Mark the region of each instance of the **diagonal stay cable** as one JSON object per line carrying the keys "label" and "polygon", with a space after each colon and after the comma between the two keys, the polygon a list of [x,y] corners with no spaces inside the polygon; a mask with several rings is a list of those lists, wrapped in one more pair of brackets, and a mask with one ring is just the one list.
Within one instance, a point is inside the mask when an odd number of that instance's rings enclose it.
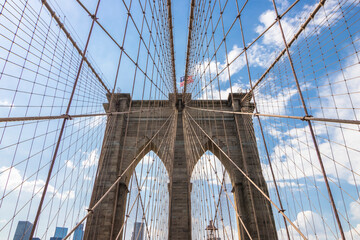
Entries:
{"label": "diagonal stay cable", "polygon": [[[68,119],[64,118],[58,137],[57,143],[53,154],[51,164],[49,169],[48,172],[47,178],[41,198],[34,221],[32,231],[31,229],[30,239],[32,239],[34,235],[37,225],[41,212],[42,207],[47,191],[49,183],[52,173],[55,162],[63,135],[64,133],[67,120]],[[82,55],[82,58],[80,64],[78,68],[77,75],[75,79],[75,81],[73,85],[71,94],[69,99],[68,102],[65,115],[68,115],[70,111],[71,106],[75,93],[76,88],[82,69],[83,64],[85,60],[85,55]],[[88,35],[86,45],[85,43],[84,53],[86,53],[90,40],[93,30],[94,24],[101,0],[98,0],[96,8],[91,26]]]}
{"label": "diagonal stay cable", "polygon": [[[295,33],[293,37],[288,43],[290,47],[299,37],[314,17],[324,4],[326,0],[321,0],[319,3],[311,13],[304,23],[305,24],[302,24],[299,30]],[[286,49],[284,48],[269,67],[263,74],[256,82],[246,95],[243,97],[242,101],[244,101],[254,90],[261,82],[270,71],[282,57],[286,52]],[[228,65],[218,72],[214,78],[209,81],[209,83],[204,86],[201,90],[205,89],[219,76],[231,65],[245,52],[245,49],[244,49],[236,56],[230,61]],[[277,18],[273,23],[268,26],[264,31],[249,44],[245,47],[248,49],[259,39],[272,27],[278,22]],[[281,19],[291,8],[293,8],[298,1],[296,1],[282,14],[280,16]],[[206,67],[207,69],[210,65],[210,61],[209,61]],[[196,98],[197,94],[198,96],[200,92],[195,95]]]}
{"label": "diagonal stay cable", "polygon": [[[116,40],[114,38],[108,31],[98,20],[99,19],[95,19],[95,22],[102,30],[113,42],[120,50],[120,51],[124,53],[127,58],[136,66],[138,70],[144,74],[149,81],[166,97],[168,97],[163,91],[163,90],[159,88],[147,74],[136,62],[129,54],[120,43]],[[129,14],[130,19],[134,22],[134,26],[138,32],[140,35],[140,33],[127,5],[124,2],[124,5]],[[83,9],[91,16],[90,12],[80,0],[76,0]],[[140,39],[147,51],[148,52],[150,52],[149,48],[145,42],[142,36],[140,36]],[[156,68],[157,72],[161,72],[156,64],[154,64],[155,68]],[[155,63],[155,61],[154,57],[150,54],[150,58],[152,59],[153,63]],[[166,85],[166,86],[169,92],[169,90],[167,84]],[[160,56],[159,52],[158,55]],[[151,37],[152,39],[152,34]]]}
{"label": "diagonal stay cable", "polygon": [[[293,43],[297,40],[300,35],[305,29],[317,13],[321,8],[325,4],[326,0],[320,0],[320,1],[316,7],[312,12],[305,22],[301,25],[300,29],[296,32],[292,39],[287,43],[288,47],[291,47]],[[265,77],[282,57],[286,52],[286,48],[284,48],[269,67],[255,83],[249,91],[243,98],[241,101],[242,102],[247,98],[262,81]],[[283,15],[278,17],[276,21],[276,22],[280,21],[280,20]]]}
{"label": "diagonal stay cable", "polygon": [[[342,239],[345,239],[345,235],[343,229],[342,224],[340,220],[337,207],[333,198],[333,194],[329,185],[326,171],[323,162],[318,144],[315,135],[311,121],[307,120],[308,125],[314,145],[323,176],[329,197],[331,201],[331,204],[336,220]],[[296,71],[293,63],[292,56],[289,49],[290,47],[286,40],[281,22],[281,18],[278,14],[277,6],[274,0],[272,0],[275,12],[277,16],[279,28],[281,33],[282,38],[284,43],[287,56],[293,75],[296,85],[299,96],[302,104],[305,115],[309,117],[308,111],[298,79]],[[325,2],[324,0],[319,2],[321,3]]]}
{"label": "diagonal stay cable", "polygon": [[173,114],[169,116],[159,129],[148,142],[137,155],[137,156],[133,158],[132,162],[129,165],[123,172],[115,181],[104,194],[94,205],[92,208],[88,209],[88,212],[78,223],[64,238],[64,240],[65,240],[70,237],[70,236],[75,230],[78,227],[90,216],[97,207],[106,197],[110,192],[127,172],[134,164],[138,158],[146,149],[152,142],[159,133],[172,117],[174,117],[174,112]]}
{"label": "diagonal stay cable", "polygon": [[171,53],[171,58],[172,74],[173,80],[174,96],[174,101],[176,100],[177,92],[176,82],[175,63],[174,43],[173,32],[172,13],[171,4],[171,0],[169,0],[167,1],[168,13],[168,20],[170,39],[169,38],[170,43]]}
{"label": "diagonal stay cable", "polygon": [[[224,187],[222,183],[221,186],[221,187],[224,192],[225,193],[228,200],[231,204],[239,220],[241,225],[243,226],[246,233],[249,238],[252,239],[252,238],[240,215],[233,204]],[[199,140],[198,134],[196,134],[195,130],[188,120],[188,119],[185,114],[186,119],[189,123],[187,124],[190,126],[190,130],[194,133],[192,134],[188,134],[193,137],[192,138],[191,140],[194,142],[193,146],[194,146],[198,145],[196,144],[193,136],[196,136],[196,141],[197,139],[198,144],[205,153],[205,150],[201,143],[200,138]],[[215,172],[216,177],[219,182],[220,180],[218,174],[217,174],[215,169],[211,163],[210,162],[211,170],[212,168]],[[220,202],[220,198],[219,196],[219,200]],[[196,156],[199,157],[201,156]],[[189,113],[188,115],[190,115]],[[198,153],[198,150],[197,151]]]}
{"label": "diagonal stay cable", "polygon": [[[75,41],[67,30],[64,25],[56,14],[55,12],[48,3],[47,0],[41,0],[43,5],[44,5],[49,12],[52,17],[56,21],[58,25],[62,30],[73,45],[82,57],[83,59],[87,64],[91,70],[95,75],[98,80],[108,93],[110,94],[110,91],[98,74],[92,66],[88,60],[85,55],[86,52],[81,51],[81,50]],[[91,14],[92,18],[94,18],[93,14],[92,16]]]}
{"label": "diagonal stay cable", "polygon": [[[277,20],[273,22],[265,29],[250,43],[246,46],[246,48],[239,52],[229,64],[216,74],[216,76],[209,81],[209,83],[204,86],[195,96],[199,95],[200,92],[205,89],[219,76],[231,65],[248,49],[253,45],[266,33],[276,24]],[[227,36],[230,32],[231,29],[234,25],[238,17],[240,19],[241,11],[236,17],[233,22],[230,28],[225,35],[225,36],[214,50],[215,51],[213,55],[206,65],[204,70],[199,77],[200,80],[205,73],[206,69],[210,68],[210,64],[213,59],[216,55],[223,43],[224,43]],[[299,1],[300,0],[296,0],[292,5],[287,8],[281,16],[282,17],[292,9]],[[206,50],[208,50],[210,43],[213,38],[214,41],[214,35],[213,33],[207,44],[202,44],[206,46]],[[212,32],[215,32],[220,20],[220,16],[216,24],[215,29],[212,29]],[[245,2],[242,9],[243,10],[246,4],[246,2]],[[203,59],[204,61],[204,57],[203,55]]]}
{"label": "diagonal stay cable", "polygon": [[190,58],[190,54],[192,42],[192,32],[193,28],[194,16],[195,0],[191,0],[190,18],[189,23],[188,39],[187,44],[186,58],[185,69],[185,73],[184,82],[185,80],[183,92],[184,92],[183,96],[183,101],[184,103],[187,84],[187,79],[189,70]]}
{"label": "diagonal stay cable", "polygon": [[281,210],[266,194],[254,181],[252,181],[250,177],[230,158],[218,145],[202,128],[193,118],[186,110],[187,115],[191,117],[190,118],[200,130],[218,149],[235,167],[235,168],[239,170],[242,175],[261,193],[278,211],[281,215],[286,218],[286,219],[294,228],[301,236],[303,239],[307,239],[301,231]]}

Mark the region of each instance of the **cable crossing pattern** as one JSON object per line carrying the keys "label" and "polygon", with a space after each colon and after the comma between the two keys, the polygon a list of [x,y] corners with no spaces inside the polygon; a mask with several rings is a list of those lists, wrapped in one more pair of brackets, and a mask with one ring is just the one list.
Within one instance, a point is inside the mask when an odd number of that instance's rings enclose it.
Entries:
{"label": "cable crossing pattern", "polygon": [[75,239],[208,239],[360,239],[360,30],[360,2],[356,0],[271,0],[267,1],[229,0],[195,0],[183,1],[159,0],[86,1],[76,0],[0,0],[0,239]]}

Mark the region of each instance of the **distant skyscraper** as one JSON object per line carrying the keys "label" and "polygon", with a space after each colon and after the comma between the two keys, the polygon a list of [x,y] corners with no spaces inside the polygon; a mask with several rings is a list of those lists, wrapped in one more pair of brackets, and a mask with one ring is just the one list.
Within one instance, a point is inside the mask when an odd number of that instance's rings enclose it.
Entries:
{"label": "distant skyscraper", "polygon": [[55,233],[53,238],[52,236],[50,239],[51,240],[60,240],[64,238],[67,234],[68,229],[63,227],[56,227]]}
{"label": "distant skyscraper", "polygon": [[133,235],[132,236],[132,240],[143,240],[144,232],[144,224],[143,224],[139,222],[135,222],[134,227]]}
{"label": "distant skyscraper", "polygon": [[81,240],[83,239],[83,235],[84,233],[83,228],[84,224],[80,224],[75,230],[74,233],[73,240]]}
{"label": "distant skyscraper", "polygon": [[17,226],[13,240],[27,240],[31,237],[30,236],[32,230],[33,224],[27,221],[19,221]]}

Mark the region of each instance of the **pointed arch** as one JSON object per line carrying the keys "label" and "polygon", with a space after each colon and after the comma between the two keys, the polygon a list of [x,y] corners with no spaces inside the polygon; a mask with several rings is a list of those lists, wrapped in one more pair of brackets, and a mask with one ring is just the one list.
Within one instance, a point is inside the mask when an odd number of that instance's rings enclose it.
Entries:
{"label": "pointed arch", "polygon": [[170,169],[170,163],[171,157],[168,151],[161,151],[158,147],[156,140],[153,140],[153,141],[145,143],[145,144],[141,146],[137,149],[136,154],[137,158],[133,160],[135,160],[135,161],[125,175],[124,178],[126,185],[128,185],[131,177],[133,175],[136,168],[145,157],[149,155],[150,152],[154,153],[163,164],[167,172],[167,173],[169,177]]}
{"label": "pointed arch", "polygon": [[[232,183],[228,172],[218,157],[211,151],[209,150],[205,151],[196,163],[192,170],[191,179],[191,205],[192,227],[192,239],[207,239],[207,238],[211,231],[214,237],[225,239],[237,239],[238,233],[236,215],[236,210],[234,197],[232,193]],[[211,226],[215,227],[213,231],[209,230]]]}
{"label": "pointed arch", "polygon": [[168,185],[170,180],[168,172],[162,159],[157,155],[155,151],[150,150],[140,158],[135,167],[130,178],[128,186],[129,192],[127,196],[124,225],[122,235],[124,239],[167,239],[168,235],[169,207],[169,192]]}
{"label": "pointed arch", "polygon": [[[207,138],[204,138],[202,142],[202,147],[196,148],[198,149],[193,149],[193,151],[198,151],[193,153],[195,157],[198,156],[202,156],[199,158],[195,158],[193,162],[192,160],[189,165],[190,172],[190,176],[192,176],[192,173],[196,165],[203,155],[207,152],[209,152],[215,156],[221,163],[224,166],[230,177],[232,184],[234,184],[240,181],[240,177],[239,172],[235,169],[233,164],[229,160],[223,153],[219,148],[220,147],[225,153],[227,150],[227,145],[220,139],[214,139],[215,143],[216,141],[218,146],[216,146],[211,140]],[[240,159],[239,163],[241,163],[241,156],[238,156]]]}

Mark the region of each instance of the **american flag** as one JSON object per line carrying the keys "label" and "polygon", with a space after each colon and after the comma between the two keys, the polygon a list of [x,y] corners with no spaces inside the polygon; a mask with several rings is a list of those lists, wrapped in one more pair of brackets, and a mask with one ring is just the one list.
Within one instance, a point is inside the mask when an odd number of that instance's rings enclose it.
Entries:
{"label": "american flag", "polygon": [[[194,76],[188,76],[187,79],[187,84],[192,83],[194,82],[193,77]],[[183,87],[185,83],[184,79],[186,78],[184,76],[180,78],[180,87]]]}

